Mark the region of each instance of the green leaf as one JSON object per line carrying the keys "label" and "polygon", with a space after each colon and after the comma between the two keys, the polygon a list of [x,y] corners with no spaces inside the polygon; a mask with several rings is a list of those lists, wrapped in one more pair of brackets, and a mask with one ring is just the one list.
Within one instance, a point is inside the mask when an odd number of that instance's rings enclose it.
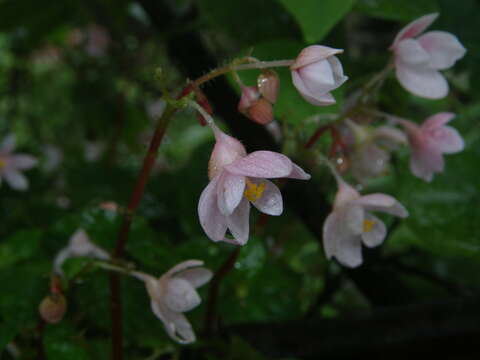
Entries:
{"label": "green leaf", "polygon": [[410,21],[427,14],[439,11],[438,10],[437,0],[398,1],[386,0],[358,0],[354,9],[371,16],[386,19],[404,21]]}
{"label": "green leaf", "polygon": [[82,344],[80,335],[76,334],[74,329],[70,327],[65,323],[64,323],[53,326],[48,326],[45,331],[44,338],[45,351],[48,359],[63,360],[86,360],[90,358],[85,348],[87,344]]}
{"label": "green leaf", "polygon": [[41,230],[32,229],[28,230],[20,230],[5,240],[5,242],[0,245],[0,269],[14,264],[19,261],[27,259],[34,255],[39,246],[39,241],[42,235]]}
{"label": "green leaf", "polygon": [[18,327],[12,324],[8,323],[1,323],[0,326],[0,354],[1,354],[3,350],[7,345],[9,343],[12,341],[18,331]]}
{"label": "green leaf", "polygon": [[229,0],[228,4],[223,0],[202,0],[197,3],[203,17],[209,25],[223,33],[230,35],[231,40],[239,43],[244,46],[251,46],[260,41],[265,41],[277,38],[286,37],[296,37],[297,30],[295,22],[283,8],[274,0]]}
{"label": "green leaf", "polygon": [[350,10],[354,4],[356,0],[304,0],[300,1],[284,0],[278,0],[287,8],[297,21],[301,28],[306,42],[311,43],[322,40],[328,33]]}

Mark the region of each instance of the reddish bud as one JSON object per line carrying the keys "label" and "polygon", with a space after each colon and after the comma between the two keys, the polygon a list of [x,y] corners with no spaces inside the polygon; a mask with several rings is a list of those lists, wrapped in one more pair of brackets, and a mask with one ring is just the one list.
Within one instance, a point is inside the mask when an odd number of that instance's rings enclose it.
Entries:
{"label": "reddish bud", "polygon": [[39,312],[41,317],[45,322],[53,324],[60,322],[63,318],[66,312],[67,307],[67,303],[65,297],[60,294],[50,294],[43,299],[39,306]]}
{"label": "reddish bud", "polygon": [[272,70],[264,70],[257,79],[257,86],[260,94],[272,104],[276,102],[280,85],[280,81],[278,76],[276,72]]}
{"label": "reddish bud", "polygon": [[248,112],[248,117],[252,120],[262,125],[265,125],[269,123],[273,120],[273,112],[272,105],[269,101],[264,98],[261,98],[255,102],[250,108]]}
{"label": "reddish bud", "polygon": [[255,86],[245,87],[246,86],[242,87],[242,92],[240,101],[238,105],[238,111],[248,116],[248,112],[251,106],[260,98],[260,94]]}

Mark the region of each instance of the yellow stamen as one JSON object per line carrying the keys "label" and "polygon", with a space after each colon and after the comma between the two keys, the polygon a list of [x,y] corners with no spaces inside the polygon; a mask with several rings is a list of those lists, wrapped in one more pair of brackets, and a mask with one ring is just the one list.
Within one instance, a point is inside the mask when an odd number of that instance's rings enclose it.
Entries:
{"label": "yellow stamen", "polygon": [[0,169],[6,166],[6,161],[5,161],[1,159],[0,160]]}
{"label": "yellow stamen", "polygon": [[363,232],[370,232],[373,228],[376,223],[377,222],[373,220],[369,220],[367,219],[363,221]]}
{"label": "yellow stamen", "polygon": [[260,199],[262,196],[265,189],[266,184],[262,183],[258,185],[254,183],[253,183],[248,179],[246,179],[246,188],[244,192],[244,195],[249,201],[254,202]]}

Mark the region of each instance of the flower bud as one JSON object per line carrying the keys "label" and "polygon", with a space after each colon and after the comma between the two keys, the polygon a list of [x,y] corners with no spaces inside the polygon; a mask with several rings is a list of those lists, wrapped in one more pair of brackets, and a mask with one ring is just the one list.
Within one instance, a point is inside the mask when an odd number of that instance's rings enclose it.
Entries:
{"label": "flower bud", "polygon": [[248,117],[255,122],[260,124],[265,125],[269,123],[273,120],[273,112],[272,105],[266,98],[261,98],[255,102],[250,108],[248,112]]}
{"label": "flower bud", "polygon": [[330,48],[325,46],[313,45],[302,50],[290,68],[294,85],[305,100],[314,105],[321,106],[331,105],[335,103],[335,99],[330,92],[344,83],[349,78],[344,75],[341,63],[335,55],[343,52],[343,50]]}
{"label": "flower bud", "polygon": [[272,70],[266,70],[261,73],[257,79],[257,87],[261,96],[268,100],[271,104],[275,103],[277,98],[280,85],[280,81],[278,76],[276,72]]}
{"label": "flower bud", "polygon": [[238,105],[238,111],[244,114],[248,117],[248,111],[251,106],[260,98],[260,94],[256,87],[254,86],[248,86],[250,87],[243,86],[242,88],[242,92],[240,101]]}
{"label": "flower bud", "polygon": [[39,306],[39,312],[42,319],[48,323],[54,324],[60,322],[63,318],[66,312],[67,308],[67,303],[65,297],[61,294],[50,294],[43,299]]}

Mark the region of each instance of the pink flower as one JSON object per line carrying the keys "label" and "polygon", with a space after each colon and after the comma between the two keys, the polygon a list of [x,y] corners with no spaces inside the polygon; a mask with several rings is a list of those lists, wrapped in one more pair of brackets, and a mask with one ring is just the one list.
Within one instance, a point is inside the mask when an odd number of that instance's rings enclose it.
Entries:
{"label": "pink flower", "polygon": [[312,45],[302,50],[290,68],[291,70],[293,83],[304,99],[308,102],[314,105],[323,106],[334,104],[335,100],[330,92],[344,83],[349,78],[343,74],[342,64],[334,55],[344,52],[341,50],[319,45]]}
{"label": "pink flower", "polygon": [[0,146],[0,183],[3,177],[14,190],[24,191],[28,189],[28,180],[19,170],[27,170],[37,165],[37,159],[27,154],[11,154],[15,147],[16,140],[14,135],[10,135],[5,138]]}
{"label": "pink flower", "polygon": [[417,96],[433,99],[443,98],[447,95],[449,87],[447,81],[439,71],[447,69],[454,65],[455,62],[463,57],[466,50],[454,35],[443,31],[430,31],[418,37],[439,15],[435,13],[421,17],[409,24],[400,31],[396,37],[390,49],[394,51],[395,57],[396,74],[397,78],[403,87]]}
{"label": "pink flower", "polygon": [[[247,155],[245,148],[238,140],[225,134],[213,124],[211,126],[215,134],[216,142],[209,163],[209,177],[211,181],[201,194],[198,206],[198,211],[201,225],[209,238],[215,241],[225,241],[240,245],[244,245],[248,241],[250,202],[263,213],[271,215],[280,215],[283,211],[282,197],[278,187],[265,178],[291,178],[307,180],[311,177],[288,158],[281,154],[269,151],[257,151]],[[224,237],[228,228],[234,239]]]}
{"label": "pink flower", "polygon": [[352,175],[361,182],[368,178],[376,177],[386,174],[390,160],[390,151],[395,149],[401,144],[407,144],[407,139],[404,132],[396,128],[389,126],[383,126],[372,128],[365,126],[361,126],[347,119],[347,123],[354,135],[355,141],[351,157],[351,164]]}
{"label": "pink flower", "polygon": [[403,218],[408,216],[408,212],[397,200],[390,196],[384,194],[378,193],[362,196],[353,188],[343,181],[339,180],[339,189],[336,195],[333,210],[329,215],[326,220],[323,227],[323,239],[324,247],[327,258],[335,257],[342,265],[349,267],[356,267],[362,264],[362,258],[361,243],[371,248],[380,245],[383,241],[386,235],[386,226],[380,219],[370,213],[370,211],[380,211]]}
{"label": "pink flower", "polygon": [[455,129],[445,125],[456,115],[454,113],[442,112],[427,118],[421,126],[406,120],[400,120],[400,122],[406,129],[412,151],[410,162],[410,169],[414,175],[428,182],[432,180],[434,173],[438,173],[444,171],[444,162],[442,153],[454,153],[462,151],[464,147],[463,139]]}
{"label": "pink flower", "polygon": [[203,262],[198,260],[189,260],[178,264],[171,269],[159,278],[138,272],[133,273],[134,276],[144,281],[151,300],[151,307],[153,312],[163,323],[167,332],[171,338],[180,343],[185,344],[191,343],[196,340],[194,332],[191,325],[183,313],[191,310],[201,303],[201,299],[195,289],[203,285],[209,281],[213,275],[211,271],[202,267]]}
{"label": "pink flower", "polygon": [[87,257],[99,259],[106,260],[110,259],[110,255],[106,251],[95,244],[91,241],[87,233],[83,229],[79,228],[70,238],[67,246],[58,252],[55,258],[54,263],[54,272],[61,275],[63,274],[62,267],[63,263],[68,259],[74,257]]}

